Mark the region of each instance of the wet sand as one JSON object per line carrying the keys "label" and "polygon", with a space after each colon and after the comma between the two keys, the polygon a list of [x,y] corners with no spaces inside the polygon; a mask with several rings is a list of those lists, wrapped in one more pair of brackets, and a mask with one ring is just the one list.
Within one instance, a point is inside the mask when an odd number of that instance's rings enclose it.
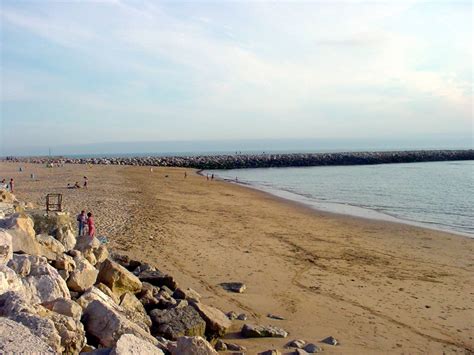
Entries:
{"label": "wet sand", "polygon": [[[206,303],[215,305],[225,311],[246,312],[249,317],[248,323],[271,324],[285,328],[290,334],[287,339],[239,339],[238,332],[244,322],[236,321],[229,338],[247,347],[249,355],[271,348],[283,349],[284,344],[297,337],[315,343],[332,334],[342,344],[335,347],[319,343],[326,353],[354,354],[383,353],[405,354],[422,353],[471,353],[474,349],[474,252],[474,240],[466,237],[400,224],[362,219],[315,211],[252,189],[220,181],[208,181],[191,169],[186,170],[188,177],[184,178],[184,169],[139,167],[67,165],[60,168],[47,168],[41,165],[24,165],[24,172],[18,172],[18,164],[0,163],[0,177],[15,178],[18,198],[44,204],[46,192],[63,192],[65,208],[74,214],[81,209],[91,210],[96,216],[98,235],[107,235],[113,249],[153,264],[174,275],[183,286],[194,288],[203,295]],[[244,294],[230,294],[218,285],[227,281],[243,281],[248,287]],[[81,182],[84,175],[89,177],[89,189],[67,190],[67,183]],[[287,320],[280,321],[267,318],[268,312],[282,316]],[[36,180],[30,180],[30,172],[36,173]]]}

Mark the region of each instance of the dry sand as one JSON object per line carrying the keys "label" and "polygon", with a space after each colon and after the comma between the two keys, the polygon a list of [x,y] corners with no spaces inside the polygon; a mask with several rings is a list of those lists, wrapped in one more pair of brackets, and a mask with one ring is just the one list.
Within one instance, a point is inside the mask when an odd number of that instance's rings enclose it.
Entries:
{"label": "dry sand", "polygon": [[[108,236],[114,249],[150,263],[174,275],[182,285],[194,288],[204,296],[204,302],[217,306],[226,312],[231,310],[248,313],[250,323],[278,325],[290,332],[288,339],[239,339],[238,332],[244,322],[236,321],[229,338],[247,347],[250,355],[273,347],[283,351],[284,344],[295,337],[316,343],[331,334],[342,343],[336,347],[320,344],[326,353],[360,354],[377,353],[414,354],[471,353],[474,348],[473,274],[474,266],[473,251],[474,239],[400,224],[361,219],[319,212],[237,185],[219,181],[210,181],[188,169],[188,177],[184,180],[184,169],[136,167],[106,166],[68,166],[50,169],[39,165],[26,165],[23,172],[18,172],[18,164],[0,163],[0,177],[16,179],[16,195],[21,199],[43,204],[47,192],[64,193],[65,208],[74,214],[82,208],[95,212],[98,234]],[[228,281],[243,281],[248,288],[244,294],[232,294],[222,290],[218,283]],[[81,182],[84,175],[89,177],[89,189],[67,190],[66,183]],[[268,312],[282,316],[287,320],[280,321],[267,318]],[[36,180],[30,180],[30,172],[36,173]]]}

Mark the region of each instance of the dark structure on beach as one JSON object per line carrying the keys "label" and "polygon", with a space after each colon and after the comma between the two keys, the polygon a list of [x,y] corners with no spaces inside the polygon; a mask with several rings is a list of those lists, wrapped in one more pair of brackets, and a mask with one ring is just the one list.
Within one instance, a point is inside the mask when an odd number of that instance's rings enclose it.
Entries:
{"label": "dark structure on beach", "polygon": [[322,166],[339,165],[364,165],[423,162],[446,161],[474,160],[474,150],[430,150],[408,151],[362,152],[318,153],[270,154],[226,155],[176,156],[165,157],[161,156],[135,157],[124,157],[82,158],[48,158],[44,157],[34,158],[19,158],[9,159],[10,161],[40,163],[56,163],[118,165],[182,167],[200,169],[228,169],[251,168],[282,167]]}

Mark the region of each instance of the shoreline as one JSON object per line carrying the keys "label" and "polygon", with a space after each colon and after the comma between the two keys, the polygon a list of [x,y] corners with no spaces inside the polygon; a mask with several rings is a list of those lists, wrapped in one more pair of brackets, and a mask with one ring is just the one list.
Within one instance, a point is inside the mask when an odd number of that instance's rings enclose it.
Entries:
{"label": "shoreline", "polygon": [[[217,175],[217,179],[224,182],[238,185],[268,194],[285,202],[293,203],[319,213],[327,213],[342,217],[348,217],[371,221],[381,221],[389,223],[400,224],[435,231],[456,235],[456,236],[474,239],[474,234],[465,233],[445,228],[432,226],[427,223],[399,218],[385,213],[355,205],[335,203],[336,202],[324,202],[313,199],[288,191],[263,187],[246,182],[231,180],[233,179],[222,178]],[[323,209],[328,205],[338,205],[333,209]],[[339,210],[347,206],[346,211]],[[361,210],[361,213],[357,214],[356,210]],[[290,196],[296,196],[292,199]],[[203,172],[203,169],[198,172]]]}
{"label": "shoreline", "polygon": [[[278,326],[287,330],[291,339],[261,339],[252,342],[238,336],[243,321],[236,321],[227,339],[246,347],[249,354],[272,348],[283,350],[286,343],[296,337],[321,344],[327,354],[465,353],[474,349],[473,333],[474,305],[472,298],[474,263],[474,242],[471,238],[400,224],[321,212],[293,201],[285,200],[262,191],[219,180],[208,181],[194,169],[156,168],[151,172],[149,167],[68,165],[52,168],[34,164],[25,165],[22,173],[16,165],[0,163],[2,175],[14,177],[17,184],[17,197],[43,205],[45,193],[62,192],[66,209],[74,213],[83,209],[94,211],[98,235],[107,235],[112,250],[160,267],[162,271],[173,275],[179,283],[194,289],[202,295],[205,303],[227,312],[245,313],[249,318],[247,323]],[[228,293],[219,284],[232,281],[244,282],[248,289],[242,294]],[[65,183],[81,179],[85,174],[89,179],[89,188],[68,190]],[[327,336],[334,336],[342,344],[335,347],[319,343]],[[276,320],[266,317],[269,313],[281,316],[286,320]],[[30,173],[35,173],[36,180],[30,180]]]}

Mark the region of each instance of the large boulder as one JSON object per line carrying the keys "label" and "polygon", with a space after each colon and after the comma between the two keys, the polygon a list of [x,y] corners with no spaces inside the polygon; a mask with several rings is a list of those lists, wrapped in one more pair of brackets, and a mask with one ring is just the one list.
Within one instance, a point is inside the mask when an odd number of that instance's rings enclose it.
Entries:
{"label": "large boulder", "polygon": [[10,203],[0,202],[0,219],[3,219],[7,217],[5,216],[9,216],[15,213],[15,205],[12,203]]}
{"label": "large boulder", "polygon": [[25,295],[30,302],[35,303],[40,303],[53,300],[57,298],[70,298],[69,290],[64,280],[55,268],[49,265],[46,258],[35,256],[14,254],[14,258],[8,264],[14,266],[29,264],[29,272],[21,279],[25,291]]}
{"label": "large boulder", "polygon": [[60,270],[64,270],[70,273],[74,271],[76,267],[76,262],[75,264],[74,258],[66,254],[62,254],[64,255],[58,256],[54,261],[53,259],[52,264],[56,269]]}
{"label": "large boulder", "polygon": [[99,264],[100,264],[109,258],[109,253],[107,248],[105,245],[101,245],[97,248],[92,250],[96,259],[96,263]]}
{"label": "large boulder", "polygon": [[33,354],[33,353],[40,354],[54,354],[53,349],[40,338],[32,333],[27,327],[20,323],[4,317],[0,317],[0,353],[5,354],[18,354],[22,353],[24,354],[28,353]]}
{"label": "large boulder", "polygon": [[104,347],[113,347],[120,337],[124,334],[132,334],[140,338],[153,344],[157,343],[156,339],[136,324],[129,320],[114,307],[108,304],[98,300],[92,300],[84,310],[82,320],[89,338],[93,338],[98,343]]}
{"label": "large boulder", "polygon": [[38,257],[25,255],[21,254],[13,254],[13,258],[9,261],[8,266],[12,269],[19,275],[23,277],[28,276],[31,271],[32,259],[35,263],[35,261],[43,260]]}
{"label": "large boulder", "polygon": [[118,312],[122,312],[122,308],[118,306],[118,303],[105,293],[98,288],[94,286],[85,292],[77,299],[77,303],[81,306],[84,311],[87,307],[92,301],[96,300],[106,304]]}
{"label": "large boulder", "polygon": [[138,276],[141,282],[146,282],[159,287],[165,286],[174,291],[178,287],[177,283],[172,276],[164,273],[158,270],[153,270],[147,269],[149,270],[142,271]]}
{"label": "large boulder", "polygon": [[76,266],[74,270],[70,275],[67,281],[67,285],[70,290],[78,292],[84,292],[85,291],[95,284],[98,274],[98,270],[93,267],[87,260],[77,256],[74,260]]}
{"label": "large boulder", "polygon": [[41,255],[42,248],[36,239],[33,219],[24,213],[16,213],[7,218],[0,221],[0,228],[5,228],[12,237],[13,252],[20,252],[33,255]]}
{"label": "large boulder", "polygon": [[54,352],[62,352],[64,349],[61,344],[61,338],[54,324],[54,322],[43,315],[38,315],[37,312],[38,307],[30,304],[20,293],[10,291],[0,295],[0,316],[5,317],[22,324],[30,330],[35,335],[41,339],[52,348]]}
{"label": "large boulder", "polygon": [[191,302],[191,304],[205,321],[206,323],[206,334],[210,337],[222,337],[226,334],[227,330],[231,327],[232,323],[224,313],[218,309],[201,303],[195,302]]}
{"label": "large boulder", "polygon": [[112,299],[116,304],[120,304],[120,299],[114,294],[110,288],[102,283],[99,283],[94,286],[100,290]]}
{"label": "large boulder", "polygon": [[136,323],[146,330],[148,331],[152,323],[150,318],[147,314],[144,307],[140,301],[135,297],[135,295],[129,292],[125,292],[122,296],[120,300],[120,305],[126,312],[128,318]]}
{"label": "large boulder", "polygon": [[11,260],[13,256],[13,252],[12,237],[8,232],[2,229],[0,229],[0,265],[5,265],[7,264],[9,260]]}
{"label": "large boulder", "polygon": [[171,355],[218,355],[217,351],[215,351],[211,344],[201,337],[197,336],[191,337],[182,337],[178,338],[176,347],[171,351]]}
{"label": "large boulder", "polygon": [[86,235],[77,238],[76,244],[74,248],[82,253],[82,254],[92,265],[96,265],[98,261],[97,256],[104,260],[104,255],[103,247],[98,239],[94,237],[92,238]]}
{"label": "large boulder", "polygon": [[249,324],[245,324],[241,330],[241,335],[246,338],[253,338],[270,337],[285,338],[288,334],[286,331],[280,328],[269,325],[270,326],[253,325]]}
{"label": "large boulder", "polygon": [[96,237],[92,237],[85,235],[77,238],[76,244],[74,248],[75,249],[80,251],[83,252],[90,249],[90,250],[94,250],[100,247],[101,243],[100,242]]}
{"label": "large boulder", "polygon": [[42,303],[42,306],[49,310],[54,312],[60,314],[76,319],[80,319],[82,315],[82,309],[80,305],[74,301],[69,299],[63,298],[59,298],[52,301],[49,301]]}
{"label": "large boulder", "polygon": [[199,302],[201,298],[201,295],[196,291],[190,288],[185,289],[177,288],[174,292],[172,296],[176,299],[183,299],[187,300],[191,302]]}
{"label": "large boulder", "polygon": [[153,335],[159,335],[171,340],[175,340],[182,336],[204,336],[206,328],[206,323],[192,306],[186,306],[181,308],[175,308],[163,310],[155,309],[150,312],[150,317],[152,321],[152,326],[151,331]]}
{"label": "large boulder", "polygon": [[46,312],[43,311],[37,312],[42,316],[52,321],[61,339],[61,346],[64,350],[62,351],[67,354],[78,354],[86,343],[84,327],[79,318],[75,318],[54,312],[51,312],[46,310]]}
{"label": "large boulder", "polygon": [[32,215],[34,223],[34,227],[36,234],[44,234],[51,235],[63,245],[66,251],[73,249],[76,243],[76,239],[73,226],[73,221],[69,214],[65,212],[54,212],[49,214],[37,213]]}
{"label": "large boulder", "polygon": [[117,263],[107,258],[105,261],[101,263],[100,268],[99,274],[97,280],[99,282],[101,282],[110,288],[114,294],[120,297],[126,292],[137,293],[141,290],[142,284],[140,280],[134,275],[129,271]]}
{"label": "large boulder", "polygon": [[45,256],[48,260],[54,260],[61,256],[66,250],[62,243],[57,240],[53,237],[49,235],[45,234],[40,234],[35,237],[37,241],[41,246],[41,255]]}
{"label": "large boulder", "polygon": [[15,271],[5,265],[0,265],[0,294],[10,291],[15,291],[24,292],[23,285],[21,279]]}
{"label": "large boulder", "polygon": [[128,307],[128,309],[119,305],[120,301],[114,294],[110,295],[110,290],[107,292],[103,292],[102,289],[108,289],[106,285],[100,284],[99,285],[92,287],[83,294],[76,302],[85,310],[92,301],[96,300],[106,304],[106,305],[138,326],[148,333],[151,323],[151,321],[146,313],[144,313],[132,298],[128,296],[122,296],[124,306]]}
{"label": "large boulder", "polygon": [[114,349],[113,348],[109,355],[145,355],[143,354],[152,355],[164,355],[163,351],[156,346],[150,343],[139,338],[132,334],[123,334],[117,342]]}
{"label": "large boulder", "polygon": [[18,202],[14,194],[13,194],[9,191],[4,189],[0,189],[0,202],[5,203],[13,203]]}
{"label": "large boulder", "polygon": [[142,282],[142,288],[141,292],[137,295],[140,301],[148,312],[152,310],[153,309],[157,308],[160,303],[160,301],[157,296],[160,290],[160,288],[152,285],[146,282]]}

